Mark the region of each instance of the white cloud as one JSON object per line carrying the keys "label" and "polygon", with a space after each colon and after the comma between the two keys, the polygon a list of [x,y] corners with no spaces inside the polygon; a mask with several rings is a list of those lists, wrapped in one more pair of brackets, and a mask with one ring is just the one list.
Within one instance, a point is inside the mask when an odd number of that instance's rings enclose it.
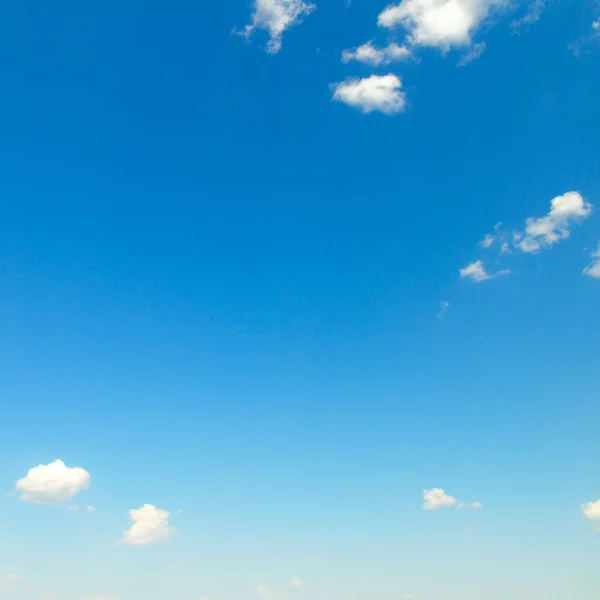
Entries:
{"label": "white cloud", "polygon": [[174,533],[175,529],[168,527],[169,512],[159,509],[152,505],[147,504],[139,509],[129,510],[129,517],[133,524],[130,529],[125,532],[121,540],[122,543],[134,546],[148,546],[163,541]]}
{"label": "white cloud", "polygon": [[488,249],[496,242],[497,238],[495,235],[491,234],[487,234],[484,238],[484,239],[480,241],[478,245],[484,249]]}
{"label": "white cloud", "polygon": [[412,57],[412,53],[409,48],[392,43],[385,47],[377,47],[370,41],[352,50],[344,50],[342,53],[342,62],[347,63],[352,61],[356,61],[373,66],[389,65],[390,63],[403,61]]}
{"label": "white cloud", "polygon": [[46,593],[41,597],[37,600],[59,600],[58,596],[56,594],[52,593]]}
{"label": "white cloud", "polygon": [[518,30],[522,28],[525,28],[537,22],[541,17],[546,7],[548,0],[533,0],[529,5],[526,12],[523,17],[512,22],[511,26],[514,30]]}
{"label": "white cloud", "polygon": [[511,271],[507,269],[491,274],[487,273],[483,264],[482,261],[478,260],[468,265],[460,270],[460,276],[464,279],[470,279],[478,283],[496,278],[500,276],[510,275]]}
{"label": "white cloud", "polygon": [[576,223],[583,221],[592,214],[592,205],[583,198],[580,193],[571,191],[556,197],[551,202],[550,211],[543,217],[537,218],[531,217],[527,219],[524,232],[516,232],[514,237],[515,245],[522,251],[526,253],[535,253],[569,237],[571,227]]}
{"label": "white cloud", "polygon": [[596,502],[585,503],[587,504],[582,505],[582,511],[584,516],[588,519],[596,521],[600,521],[600,500]]}
{"label": "white cloud", "polygon": [[292,587],[301,587],[303,582],[301,578],[300,577],[296,575],[291,578],[289,585]]}
{"label": "white cloud", "polygon": [[469,46],[472,42],[472,35],[488,16],[493,7],[505,4],[507,0],[403,0],[398,4],[388,6],[378,17],[379,26],[389,28],[402,26],[408,31],[408,39],[411,44],[417,46],[432,46],[447,50],[453,47]]}
{"label": "white cloud", "polygon": [[255,588],[255,592],[256,596],[263,600],[282,600],[287,597],[285,591],[269,588],[268,586],[260,584]]}
{"label": "white cloud", "polygon": [[256,29],[266,30],[271,37],[267,47],[269,53],[277,53],[281,49],[283,33],[288,29],[301,23],[305,17],[315,10],[316,6],[303,0],[254,0],[253,6],[252,23],[246,26],[241,34],[249,38]]}
{"label": "white cloud", "polygon": [[597,31],[600,30],[600,19],[598,19],[598,20],[592,23],[592,28]]}
{"label": "white cloud", "polygon": [[90,505],[91,506],[87,506],[87,512],[91,514],[94,514],[96,511],[95,507]]}
{"label": "white cloud", "polygon": [[449,507],[462,508],[480,509],[484,507],[481,503],[477,502],[469,504],[469,503],[460,502],[455,498],[449,495],[441,488],[432,488],[434,489],[424,490],[423,494],[425,502],[423,505],[422,509],[431,511]]}
{"label": "white cloud", "polygon": [[98,595],[94,595],[96,596],[91,596],[83,598],[83,600],[117,600],[114,596]]}
{"label": "white cloud", "polygon": [[406,593],[402,595],[403,600],[415,600],[418,598],[417,594],[411,593]]}
{"label": "white cloud", "polygon": [[367,114],[376,111],[389,115],[398,114],[406,109],[406,98],[405,93],[401,91],[402,83],[400,78],[392,73],[384,76],[373,75],[367,78],[359,79],[348,79],[342,83],[334,84],[333,99],[358,109]]}
{"label": "white cloud", "polygon": [[444,318],[447,312],[452,305],[449,301],[442,301],[441,304],[440,310],[437,315],[440,320]]}
{"label": "white cloud", "polygon": [[438,488],[434,488],[429,490],[424,490],[423,494],[425,502],[423,506],[423,510],[437,510],[443,507],[448,507],[457,505],[458,501],[454,497],[447,495],[443,489]]}
{"label": "white cloud", "polygon": [[600,278],[600,241],[597,250],[591,254],[592,259],[592,263],[587,267],[583,271],[584,275],[594,278]]}
{"label": "white cloud", "polygon": [[30,469],[25,477],[17,481],[15,490],[20,494],[20,499],[26,502],[48,505],[60,505],[89,487],[91,480],[90,474],[82,468],[76,467],[69,468],[59,459],[47,465],[41,465]]}
{"label": "white cloud", "polygon": [[481,42],[472,46],[472,47],[461,59],[458,64],[459,67],[464,67],[468,65],[478,59],[485,51],[487,46],[485,42]]}
{"label": "white cloud", "polygon": [[20,581],[21,577],[18,575],[14,573],[9,573],[5,575],[5,580],[9,582],[15,583]]}

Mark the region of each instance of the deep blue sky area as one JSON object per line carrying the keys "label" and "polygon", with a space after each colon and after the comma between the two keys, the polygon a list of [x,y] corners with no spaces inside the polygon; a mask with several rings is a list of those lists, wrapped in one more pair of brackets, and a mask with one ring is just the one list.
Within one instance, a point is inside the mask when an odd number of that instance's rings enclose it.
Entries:
{"label": "deep blue sky area", "polygon": [[[600,593],[599,351],[600,245],[600,36],[599,5],[591,1],[404,0],[396,5],[407,14],[392,29],[377,25],[386,2],[322,0],[311,13],[304,0],[193,2],[10,2],[0,8],[0,393],[0,483],[0,598],[8,600],[348,600],[595,600]],[[268,51],[269,29],[256,16],[266,4],[282,12],[303,5],[307,13],[283,30],[279,52]],[[340,57],[370,40],[377,49],[395,41],[411,52],[408,60],[375,65]],[[391,113],[369,87],[391,79],[403,104]],[[429,22],[429,14],[445,4],[474,20],[464,31],[448,17]],[[484,42],[486,51],[464,67],[459,61]],[[246,39],[237,33],[254,20],[256,30]],[[529,252],[522,239],[540,244]]]}

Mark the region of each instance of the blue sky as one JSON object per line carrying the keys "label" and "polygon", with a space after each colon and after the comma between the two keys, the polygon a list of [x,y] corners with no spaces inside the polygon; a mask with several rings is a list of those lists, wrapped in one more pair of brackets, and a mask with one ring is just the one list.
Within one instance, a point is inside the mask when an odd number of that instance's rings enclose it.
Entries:
{"label": "blue sky", "polygon": [[596,600],[600,593],[600,510],[598,364],[600,269],[600,78],[600,5],[595,1],[408,0],[395,4],[362,0],[223,0],[218,3],[107,2],[5,3],[0,12],[0,160],[0,346],[3,417],[0,421],[0,598],[7,600],[483,600]]}

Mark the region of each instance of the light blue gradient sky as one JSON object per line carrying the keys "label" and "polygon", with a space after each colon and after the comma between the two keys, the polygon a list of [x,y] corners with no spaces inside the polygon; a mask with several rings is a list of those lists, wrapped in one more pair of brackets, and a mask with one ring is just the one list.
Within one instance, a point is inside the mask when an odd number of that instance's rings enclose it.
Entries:
{"label": "light blue gradient sky", "polygon": [[[13,495],[0,501],[0,575],[18,573],[20,582],[0,581],[0,599],[37,600],[48,592],[63,600],[103,595],[121,600],[251,600],[259,583],[299,600],[400,600],[409,592],[424,600],[593,600],[600,598],[600,530],[582,516],[581,504],[600,500],[599,280],[581,275],[600,239],[600,78],[600,47],[590,34],[597,11],[593,2],[549,2],[539,21],[513,35],[510,24],[524,9],[497,14],[477,32],[487,51],[467,68],[456,68],[462,53],[417,48],[418,60],[380,70],[401,75],[409,106],[403,115],[366,114],[331,100],[330,83],[372,74],[371,66],[341,63],[340,52],[368,40],[387,41],[376,20],[385,3],[322,1],[304,23],[286,32],[278,55],[264,52],[267,37],[258,30],[248,44],[230,32],[248,22],[252,6],[242,0],[205,3],[115,2],[4,5],[0,11],[0,158],[0,399],[0,480],[6,494],[32,467],[59,459],[90,472],[93,484],[72,502],[96,507],[95,515],[21,502]],[[569,238],[536,255],[482,250],[476,244],[501,221],[507,232],[523,228],[526,218],[546,215],[551,199],[573,189],[597,209],[572,228]],[[177,533],[162,544],[140,548],[116,544],[129,523],[127,511],[146,503],[168,510]],[[424,488],[440,487],[460,500],[483,502],[484,510],[422,511]],[[512,275],[479,283],[459,278],[459,269],[481,258],[490,272],[510,268]],[[579,57],[568,47],[584,35]],[[297,590],[287,584],[296,573],[304,582]],[[442,301],[452,304],[438,319]]]}

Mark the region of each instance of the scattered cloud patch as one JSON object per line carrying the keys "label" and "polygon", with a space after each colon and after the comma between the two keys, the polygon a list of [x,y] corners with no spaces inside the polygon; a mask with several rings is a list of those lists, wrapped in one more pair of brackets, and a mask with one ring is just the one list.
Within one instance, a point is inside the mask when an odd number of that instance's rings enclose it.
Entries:
{"label": "scattered cloud patch", "polygon": [[472,46],[472,47],[461,59],[458,64],[459,67],[464,67],[468,65],[478,59],[485,52],[486,48],[486,42],[481,42]]}
{"label": "scattered cloud patch", "polygon": [[488,234],[479,242],[478,246],[485,249],[489,249],[492,245],[493,246],[497,239],[497,236],[493,234]]}
{"label": "scattered cloud patch", "polygon": [[547,6],[548,0],[533,0],[529,5],[524,15],[520,18],[512,22],[511,26],[515,32],[525,29],[539,20]]}
{"label": "scattered cloud patch", "polygon": [[170,514],[168,511],[159,509],[152,505],[147,504],[139,509],[129,510],[129,517],[133,524],[130,529],[124,532],[121,543],[134,546],[149,546],[163,541],[175,533],[175,529],[168,527],[168,521]]}
{"label": "scattered cloud patch", "polygon": [[292,587],[297,588],[302,586],[303,582],[301,578],[297,575],[292,577],[289,584],[291,588]]}
{"label": "scattered cloud patch", "polygon": [[315,10],[316,6],[303,0],[254,0],[251,24],[247,25],[240,34],[248,38],[258,29],[266,30],[270,37],[267,49],[270,53],[276,53],[280,51],[284,32],[288,29],[301,23],[303,19]]}
{"label": "scattered cloud patch", "polygon": [[22,501],[46,505],[61,505],[89,487],[91,480],[90,474],[82,468],[76,467],[69,468],[59,459],[47,465],[41,465],[30,469],[25,477],[17,481],[15,489]]}
{"label": "scattered cloud patch", "polygon": [[14,573],[9,573],[5,575],[4,579],[8,582],[15,583],[20,581],[21,577],[18,575]]}
{"label": "scattered cloud patch", "polygon": [[385,47],[377,47],[370,41],[352,50],[344,50],[342,53],[342,62],[347,63],[355,61],[374,66],[388,65],[394,62],[406,61],[412,57],[412,52],[409,48],[392,43]]}
{"label": "scattered cloud patch", "polygon": [[443,51],[447,51],[453,47],[471,46],[473,33],[480,27],[493,8],[506,4],[506,0],[403,0],[398,4],[389,6],[379,14],[378,23],[380,27],[393,28],[400,26],[406,29],[409,43],[415,46],[426,46],[439,48]]}
{"label": "scattered cloud patch", "polygon": [[583,270],[584,275],[594,278],[600,278],[600,242],[599,242],[597,250],[591,254],[592,260],[591,264]]}
{"label": "scattered cloud patch", "polygon": [[402,595],[403,600],[415,600],[418,598],[417,594],[411,593],[406,593]]}
{"label": "scattered cloud patch", "polygon": [[83,600],[117,600],[114,596],[98,595],[94,595],[96,596],[91,596],[83,598]]}
{"label": "scattered cloud patch", "polygon": [[342,102],[367,114],[373,112],[380,112],[390,116],[404,111],[406,107],[406,94],[401,90],[402,86],[401,78],[393,74],[383,76],[375,75],[361,79],[348,79],[343,82],[333,85],[333,100]]}
{"label": "scattered cloud patch", "polygon": [[465,508],[480,509],[484,507],[481,503],[477,502],[471,504],[460,502],[455,497],[448,495],[442,488],[435,488],[423,491],[424,503],[422,507],[423,510],[432,511],[438,510],[444,508]]}
{"label": "scattered cloud patch", "polygon": [[599,19],[592,23],[592,29],[596,31],[600,31],[600,17]]}
{"label": "scattered cloud patch", "polygon": [[67,510],[71,512],[78,512],[80,509],[81,508],[77,505],[71,505],[67,507]]}
{"label": "scattered cloud patch", "polygon": [[510,275],[511,271],[507,269],[491,274],[487,272],[481,260],[478,260],[468,265],[460,270],[460,276],[464,279],[470,279],[475,282],[478,283],[496,278],[501,276]]}
{"label": "scattered cloud patch", "polygon": [[94,506],[89,505],[86,510],[87,510],[88,513],[93,514],[97,511],[96,510]]}
{"label": "scattered cloud patch", "polygon": [[524,253],[534,253],[547,248],[569,237],[573,225],[582,221],[589,217],[592,212],[592,205],[583,198],[580,193],[572,191],[556,197],[551,202],[550,211],[544,216],[539,218],[531,217],[527,219],[524,232],[516,232],[514,236],[514,245]]}
{"label": "scattered cloud patch", "polygon": [[437,315],[438,319],[442,320],[446,315],[448,311],[452,305],[449,301],[442,301],[441,304],[440,310]]}
{"label": "scattered cloud patch", "polygon": [[600,501],[587,503],[581,506],[584,517],[590,520],[596,521],[600,521]]}

